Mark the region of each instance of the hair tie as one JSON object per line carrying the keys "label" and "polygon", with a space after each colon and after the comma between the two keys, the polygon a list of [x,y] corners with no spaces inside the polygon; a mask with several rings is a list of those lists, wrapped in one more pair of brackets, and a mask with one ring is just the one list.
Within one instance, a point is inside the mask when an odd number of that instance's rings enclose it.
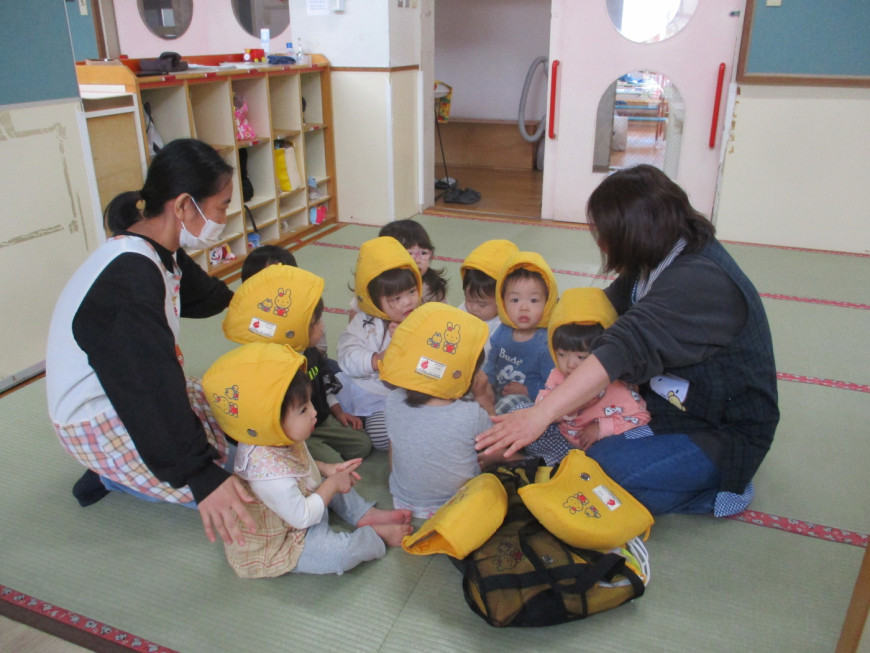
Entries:
{"label": "hair tie", "polygon": [[146,203],[141,191],[142,190],[138,191],[139,199],[136,203],[136,208],[140,213],[144,212],[145,207]]}

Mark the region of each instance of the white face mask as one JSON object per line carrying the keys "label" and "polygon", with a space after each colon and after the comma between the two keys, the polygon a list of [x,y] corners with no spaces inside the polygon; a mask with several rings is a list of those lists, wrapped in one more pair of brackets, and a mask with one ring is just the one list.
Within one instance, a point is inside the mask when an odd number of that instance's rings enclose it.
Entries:
{"label": "white face mask", "polygon": [[180,246],[192,249],[208,249],[213,247],[220,242],[222,233],[225,225],[210,220],[205,216],[192,196],[189,197],[205,222],[199,235],[195,236],[188,231],[182,221],[180,236]]}

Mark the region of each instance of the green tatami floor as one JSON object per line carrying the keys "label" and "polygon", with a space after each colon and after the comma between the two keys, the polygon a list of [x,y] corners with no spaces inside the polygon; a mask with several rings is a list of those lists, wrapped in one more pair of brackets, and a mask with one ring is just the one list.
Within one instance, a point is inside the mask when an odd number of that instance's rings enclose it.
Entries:
{"label": "green tatami floor", "polygon": [[[543,629],[494,629],[464,605],[460,574],[444,556],[416,557],[397,549],[340,577],[291,575],[269,580],[239,580],[226,563],[221,545],[207,542],[197,512],[175,506],[151,504],[113,493],[88,509],[79,508],[70,489],[83,470],[59,445],[47,417],[44,380],[37,381],[0,399],[5,456],[0,457],[0,584],[178,651],[549,651],[804,652],[834,650],[865,548],[825,538],[826,526],[835,540],[842,530],[861,535],[870,532],[867,417],[870,412],[870,283],[870,257],[725,244],[761,292],[774,334],[782,418],[773,447],[756,477],[752,511],[787,518],[792,532],[813,528],[822,538],[731,520],[672,515],[658,518],[648,542],[653,577],[643,598],[584,621]],[[523,249],[539,251],[555,271],[560,288],[607,283],[599,274],[600,259],[589,232],[578,227],[420,215],[450,281],[448,301],[456,306],[462,299],[458,263],[482,240],[507,237]],[[357,247],[379,229],[350,224],[295,252],[299,265],[324,277],[327,331],[331,352],[345,324]],[[200,376],[214,359],[234,346],[223,338],[219,318],[182,322],[182,343],[188,374]],[[389,507],[386,455],[376,452],[361,465],[360,493]]]}

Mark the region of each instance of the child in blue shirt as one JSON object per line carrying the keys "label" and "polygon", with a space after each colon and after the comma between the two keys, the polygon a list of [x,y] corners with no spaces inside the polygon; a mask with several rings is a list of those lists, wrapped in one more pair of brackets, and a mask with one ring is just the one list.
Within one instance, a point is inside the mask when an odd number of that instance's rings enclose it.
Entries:
{"label": "child in blue shirt", "polygon": [[532,252],[517,252],[508,259],[497,280],[496,295],[499,316],[502,323],[491,337],[491,346],[484,369],[495,399],[494,413],[499,414],[507,412],[521,403],[532,402],[544,385],[554,365],[548,348],[547,324],[558,297],[558,288],[551,269],[539,254]]}

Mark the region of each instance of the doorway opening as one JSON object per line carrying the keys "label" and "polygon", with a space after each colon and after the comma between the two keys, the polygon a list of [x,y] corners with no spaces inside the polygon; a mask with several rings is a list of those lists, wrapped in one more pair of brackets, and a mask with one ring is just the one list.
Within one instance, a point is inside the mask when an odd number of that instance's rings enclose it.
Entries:
{"label": "doorway opening", "polygon": [[[518,122],[518,109],[526,78],[532,62],[549,53],[550,23],[550,3],[537,0],[516,0],[508,4],[500,0],[481,0],[471,3],[461,0],[434,0],[434,78],[452,88],[450,116],[434,132],[434,167],[431,178],[436,187],[433,210],[492,215],[507,218],[540,220],[543,173],[538,167],[538,144],[523,140]],[[547,77],[545,64],[537,67],[529,83],[525,109],[525,131],[531,135],[535,132],[546,108]],[[480,193],[480,200],[468,205],[445,202],[441,186],[454,181],[461,188],[472,188]]]}

